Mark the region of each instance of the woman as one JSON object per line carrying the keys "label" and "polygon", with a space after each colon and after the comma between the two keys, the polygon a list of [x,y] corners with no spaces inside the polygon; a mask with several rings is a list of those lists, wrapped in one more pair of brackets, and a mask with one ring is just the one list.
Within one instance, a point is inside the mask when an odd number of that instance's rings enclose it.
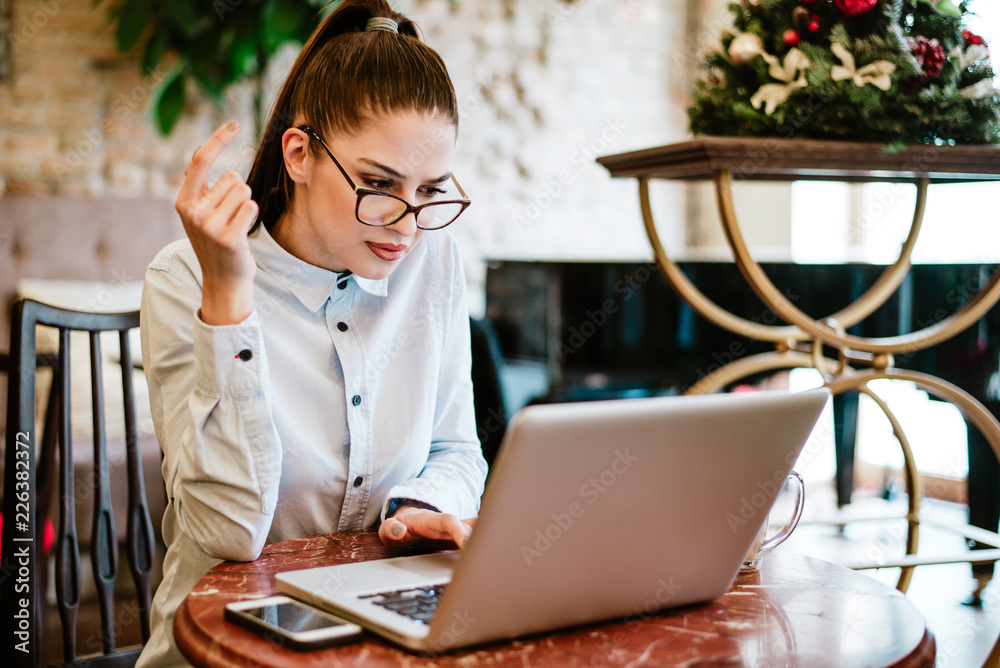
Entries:
{"label": "woman", "polygon": [[176,202],[189,239],[164,248],[147,270],[142,309],[143,352],[168,498],[162,529],[167,546],[163,580],[153,603],[153,634],[140,659],[139,666],[181,664],[171,633],[174,611],[199,578],[222,559],[253,560],[267,543],[319,533],[378,527],[380,539],[388,545],[403,545],[425,537],[464,543],[476,513],[487,469],[476,436],[470,375],[469,329],[462,268],[455,241],[439,228],[451,223],[469,203],[451,173],[458,121],[455,92],[442,60],[418,38],[414,24],[380,0],[346,0],[322,23],[298,57],[277,99],[247,183],[230,171],[208,188],[209,167],[239,130],[234,122],[219,129],[194,155]]}

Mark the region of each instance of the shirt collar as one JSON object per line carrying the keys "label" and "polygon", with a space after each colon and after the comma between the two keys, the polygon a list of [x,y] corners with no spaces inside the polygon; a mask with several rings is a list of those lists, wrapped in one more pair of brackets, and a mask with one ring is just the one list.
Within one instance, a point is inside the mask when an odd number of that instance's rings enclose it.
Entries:
{"label": "shirt collar", "polygon": [[314,312],[323,306],[335,288],[339,280],[353,280],[362,290],[374,296],[386,297],[388,279],[372,280],[352,275],[343,279],[337,273],[310,264],[292,255],[275,241],[265,226],[260,225],[255,233],[249,236],[251,250],[259,267],[270,274],[306,306],[310,311]]}

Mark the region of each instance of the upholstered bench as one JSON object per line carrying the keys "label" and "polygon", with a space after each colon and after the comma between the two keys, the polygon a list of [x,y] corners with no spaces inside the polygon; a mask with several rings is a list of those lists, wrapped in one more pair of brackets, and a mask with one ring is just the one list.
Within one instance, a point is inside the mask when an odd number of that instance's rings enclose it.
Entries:
{"label": "upholstered bench", "polygon": [[[99,199],[17,196],[0,198],[0,352],[8,350],[10,338],[10,307],[19,296],[79,310],[106,311],[137,309],[145,268],[160,248],[184,235],[179,219],[168,201],[145,199]],[[88,544],[91,531],[93,457],[89,407],[89,346],[86,335],[75,335],[71,345],[73,393],[73,444],[78,533],[82,544]],[[117,341],[102,345],[105,399],[109,411],[108,449],[112,475],[112,505],[120,541],[125,541],[127,489],[124,476],[124,431],[121,413],[121,374]],[[145,485],[155,531],[158,535],[166,499],[160,470],[161,454],[149,417],[148,395],[141,367],[133,370]],[[44,410],[52,371],[39,371],[39,419]],[[39,353],[57,351],[53,330],[39,328]],[[7,379],[0,375],[0,399],[6,407]],[[0,443],[5,439],[6,410],[0,413]],[[139,361],[138,332],[134,332],[133,356]]]}

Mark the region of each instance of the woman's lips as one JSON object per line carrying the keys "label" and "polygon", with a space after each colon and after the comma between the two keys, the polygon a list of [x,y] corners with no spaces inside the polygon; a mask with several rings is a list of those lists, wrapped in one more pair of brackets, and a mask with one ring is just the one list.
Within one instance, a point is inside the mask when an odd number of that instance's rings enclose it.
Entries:
{"label": "woman's lips", "polygon": [[382,244],[378,244],[371,242],[366,242],[368,246],[375,255],[384,260],[389,261],[396,261],[403,257],[407,249],[407,245]]}

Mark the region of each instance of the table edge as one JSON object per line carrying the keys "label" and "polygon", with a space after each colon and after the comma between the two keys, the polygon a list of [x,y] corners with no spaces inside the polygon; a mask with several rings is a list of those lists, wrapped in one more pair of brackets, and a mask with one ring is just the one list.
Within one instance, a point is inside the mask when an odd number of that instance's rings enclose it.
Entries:
{"label": "table edge", "polygon": [[[204,632],[192,611],[190,604],[190,593],[177,609],[172,625],[176,646],[187,661],[197,666],[205,666],[210,665],[214,668],[235,668],[245,666],[245,660],[241,655],[233,653],[225,644],[216,642],[212,635]],[[916,610],[923,622],[924,630],[918,642],[907,652],[886,668],[922,668],[935,665],[936,655],[936,642],[923,614]],[[859,575],[855,570],[812,556],[791,552],[785,556],[807,562],[814,561],[824,565],[838,568]],[[912,601],[882,582],[884,587],[916,609]]]}
{"label": "table edge", "polygon": [[[226,647],[218,644],[195,623],[195,619],[188,607],[188,600],[186,596],[174,615],[172,632],[177,648],[186,660],[196,667],[211,664],[220,668],[245,668],[246,664],[244,660],[231,653]],[[197,640],[203,641],[202,648],[193,643]]]}
{"label": "table edge", "polygon": [[734,179],[788,181],[803,179],[845,181],[913,181],[926,176],[934,182],[990,181],[1000,179],[1000,144],[963,144],[952,146],[909,144],[898,150],[887,150],[888,144],[839,140],[730,137],[714,136],[696,138],[680,142],[598,157],[597,162],[606,168],[614,178],[631,177],[682,180],[706,180],[721,170],[730,170]]}
{"label": "table edge", "polygon": [[888,667],[889,668],[912,668],[915,666],[922,668],[930,668],[936,665],[936,640],[929,628],[926,628],[923,637],[911,653],[906,657]]}

